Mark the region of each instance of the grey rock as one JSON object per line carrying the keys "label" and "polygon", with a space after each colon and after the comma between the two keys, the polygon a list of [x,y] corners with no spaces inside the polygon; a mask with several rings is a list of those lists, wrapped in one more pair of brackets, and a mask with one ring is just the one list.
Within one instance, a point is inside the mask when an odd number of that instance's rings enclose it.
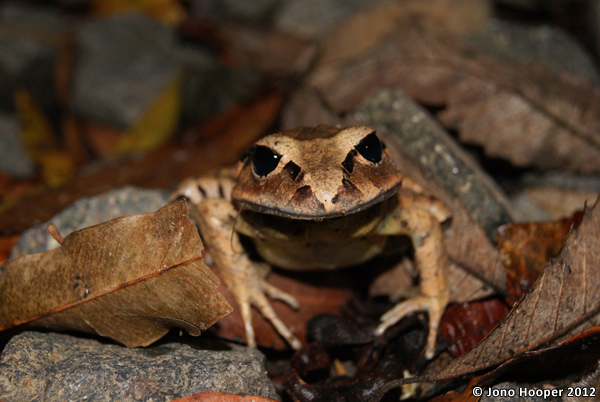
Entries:
{"label": "grey rock", "polygon": [[183,90],[184,104],[182,112],[182,120],[187,123],[196,123],[213,116],[218,112],[251,97],[262,83],[260,75],[253,69],[242,67],[238,68],[216,68],[202,71],[194,70],[188,70],[187,80]]}
{"label": "grey rock", "polygon": [[80,199],[52,218],[49,222],[36,226],[22,234],[18,242],[13,248],[10,259],[16,258],[22,255],[46,251],[59,246],[58,242],[52,238],[47,229],[49,223],[53,223],[63,237],[74,231],[101,223],[120,216],[154,212],[168,203],[168,193],[160,190],[145,190],[133,187],[126,187],[109,191],[94,197]]}
{"label": "grey rock", "polygon": [[[20,5],[7,3],[0,6],[0,23],[4,28],[0,34],[0,91],[0,109],[11,112],[15,111],[14,100],[15,90],[22,88],[27,90],[41,107],[47,115],[57,114],[58,104],[54,85],[55,81],[54,72],[58,55],[58,43],[65,30],[65,23],[55,8]],[[55,42],[57,46],[50,45]]]}
{"label": "grey rock", "polygon": [[399,90],[383,90],[362,102],[355,111],[356,119],[367,125],[393,133],[393,139],[404,153],[412,157],[429,176],[436,178],[445,189],[460,199],[473,218],[482,224],[489,238],[493,241],[496,235],[496,227],[515,220],[516,214],[507,197],[497,185],[456,143],[425,110],[403,92]]}
{"label": "grey rock", "polygon": [[76,38],[79,54],[77,66],[74,73],[73,94],[73,107],[75,112],[85,117],[113,125],[119,128],[126,129],[141,117],[143,113],[160,92],[180,73],[182,65],[174,59],[170,49],[175,43],[175,32],[148,17],[136,14],[125,14],[114,17],[91,22],[78,32]]}
{"label": "grey rock", "polygon": [[23,145],[19,130],[20,126],[16,116],[0,113],[0,170],[11,176],[18,178],[25,178],[32,177],[35,173],[35,166],[29,157]]}
{"label": "grey rock", "polygon": [[157,402],[168,401],[208,390],[226,393],[245,394],[277,398],[274,388],[266,375],[263,355],[256,349],[232,346],[230,350],[204,350],[181,343],[166,343],[155,347],[130,349],[93,340],[49,333],[26,332],[12,338],[5,348],[0,359],[0,398],[6,402],[39,401],[49,402],[80,401],[150,401]]}
{"label": "grey rock", "polygon": [[306,38],[317,39],[328,32],[338,24],[353,14],[369,6],[387,1],[387,0],[286,0],[279,8],[274,18],[274,23],[277,28],[282,31]]}
{"label": "grey rock", "polygon": [[250,96],[262,81],[257,73],[244,68],[230,69],[219,66],[214,55],[201,47],[180,43],[174,30],[144,16],[136,14],[127,14],[91,22],[77,33],[79,55],[74,77],[72,109],[80,116],[121,129],[126,129],[136,122],[164,89],[178,77],[182,79],[182,94],[181,117],[183,124],[194,124]]}
{"label": "grey rock", "polygon": [[64,33],[67,29],[66,22],[59,9],[51,6],[21,4],[8,2],[0,7],[0,20],[13,26],[17,26],[38,31],[41,30],[50,31],[56,33]]}
{"label": "grey rock", "polygon": [[579,77],[598,84],[600,79],[591,57],[578,42],[559,29],[549,26],[530,26],[510,22],[492,21],[482,31],[466,36],[465,39],[474,47],[491,53],[503,60],[510,62],[517,62],[527,65],[541,65],[550,71],[558,74],[567,73],[575,77]]}

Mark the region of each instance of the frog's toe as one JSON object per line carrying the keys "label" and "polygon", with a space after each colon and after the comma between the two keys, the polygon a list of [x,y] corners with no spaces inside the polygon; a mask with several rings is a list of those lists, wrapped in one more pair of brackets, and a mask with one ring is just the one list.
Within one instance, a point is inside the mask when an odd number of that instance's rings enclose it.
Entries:
{"label": "frog's toe", "polygon": [[[247,286],[240,289],[240,287],[235,288],[238,292],[233,292],[239,306],[244,326],[248,345],[252,347],[256,346],[255,333],[252,321],[252,307],[257,308],[259,312],[264,318],[268,320],[280,336],[294,349],[299,349],[302,345],[298,338],[294,336],[290,329],[280,319],[273,309],[267,296],[282,300],[294,307],[298,302],[290,295],[273,286],[268,284],[257,276],[255,283],[251,280],[246,282]],[[251,286],[253,282],[255,286]]]}
{"label": "frog's toe", "polygon": [[271,298],[275,300],[279,300],[285,303],[289,306],[295,310],[299,310],[300,304],[296,298],[290,294],[270,284],[266,283],[264,289],[266,294]]}
{"label": "frog's toe", "polygon": [[387,329],[395,324],[408,315],[415,312],[424,311],[428,312],[429,321],[429,325],[427,341],[424,354],[427,359],[434,358],[438,329],[447,304],[435,298],[422,296],[399,303],[390,310],[383,314],[380,319],[381,323],[374,332],[377,336],[382,335]]}
{"label": "frog's toe", "polygon": [[[276,314],[267,298],[263,295],[257,298],[256,298],[253,304],[268,321],[272,324],[275,329],[286,341],[292,348],[297,350],[302,347],[302,343],[281,320]],[[286,293],[274,288],[286,296],[292,297]],[[265,292],[272,292],[270,291],[265,288]]]}
{"label": "frog's toe", "polygon": [[255,332],[252,323],[252,317],[251,306],[249,302],[240,303],[240,310],[244,327],[246,334],[247,345],[250,347],[256,347]]}

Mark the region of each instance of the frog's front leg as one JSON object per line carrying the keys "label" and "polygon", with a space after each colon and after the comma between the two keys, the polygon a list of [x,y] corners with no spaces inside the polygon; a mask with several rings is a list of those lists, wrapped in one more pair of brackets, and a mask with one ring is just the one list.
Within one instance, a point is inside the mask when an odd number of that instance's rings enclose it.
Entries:
{"label": "frog's front leg", "polygon": [[256,346],[255,338],[251,315],[251,306],[256,307],[260,312],[273,326],[277,331],[293,348],[297,349],[301,348],[301,343],[275,313],[269,301],[266,296],[283,301],[293,308],[298,308],[298,303],[294,297],[267,283],[264,276],[268,271],[266,264],[252,261],[244,249],[240,241],[239,236],[234,230],[235,220],[238,213],[229,200],[216,198],[205,198],[196,207],[199,214],[197,220],[204,241],[222,275],[224,281],[238,303],[243,321],[249,346]]}
{"label": "frog's front leg", "polygon": [[428,207],[410,206],[404,206],[400,205],[385,219],[379,229],[378,233],[390,235],[407,235],[411,238],[414,249],[415,262],[420,274],[420,296],[399,303],[381,317],[381,323],[376,330],[376,335],[381,335],[385,330],[399,321],[410,313],[424,311],[428,312],[429,324],[428,336],[425,351],[425,357],[429,359],[434,357],[437,334],[440,322],[449,300],[449,288],[447,276],[447,268],[448,260],[443,243],[443,235],[440,224],[434,213]]}

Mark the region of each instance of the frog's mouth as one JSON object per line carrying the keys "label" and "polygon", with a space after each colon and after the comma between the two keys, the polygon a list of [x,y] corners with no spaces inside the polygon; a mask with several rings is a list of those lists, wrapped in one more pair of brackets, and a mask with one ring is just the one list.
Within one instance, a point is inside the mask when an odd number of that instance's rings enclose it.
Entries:
{"label": "frog's mouth", "polygon": [[301,208],[291,202],[285,203],[268,203],[270,202],[257,203],[242,199],[235,199],[234,203],[240,211],[250,211],[256,213],[281,217],[290,219],[312,221],[322,221],[328,219],[333,219],[355,214],[368,209],[387,200],[396,193],[401,183],[399,182],[396,186],[382,191],[375,197],[366,201],[363,199],[357,203],[355,199],[347,200],[342,199],[338,200],[332,199],[330,205],[334,207],[327,210],[325,206],[309,194],[304,197]]}

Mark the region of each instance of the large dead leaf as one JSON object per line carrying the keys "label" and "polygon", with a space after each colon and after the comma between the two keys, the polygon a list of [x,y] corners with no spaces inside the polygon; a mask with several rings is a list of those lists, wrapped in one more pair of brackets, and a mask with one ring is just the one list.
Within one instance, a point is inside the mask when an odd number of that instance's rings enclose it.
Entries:
{"label": "large dead leaf", "polygon": [[545,345],[549,345],[565,336],[572,335],[598,323],[598,313],[600,309],[600,294],[596,291],[600,286],[600,219],[599,198],[591,209],[586,209],[584,217],[579,228],[573,230],[559,256],[550,262],[532,289],[514,308],[490,335],[468,353],[458,358],[440,372],[430,373],[425,377],[429,380],[444,379],[463,375],[496,366],[508,360]]}
{"label": "large dead leaf", "polygon": [[59,248],[42,253],[22,256],[4,266],[0,279],[0,330],[24,324],[49,328],[78,330],[95,333],[112,338],[130,347],[145,346],[160,338],[172,327],[183,328],[193,335],[198,335],[231,311],[231,307],[216,289],[219,282],[201,259],[202,244],[195,228],[188,219],[185,201],[179,200],[151,214],[127,216],[71,233]]}
{"label": "large dead leaf", "polygon": [[420,102],[444,109],[438,116],[446,126],[457,129],[462,140],[481,145],[490,156],[505,158],[517,166],[536,166],[542,168],[558,168],[589,173],[600,171],[600,90],[585,82],[537,68],[501,61],[482,51],[475,50],[452,34],[438,28],[431,19],[411,10],[412,2],[391,2],[350,19],[330,36],[324,43],[324,56],[309,81],[332,111],[339,115],[351,110],[364,99],[383,88],[401,88]]}

